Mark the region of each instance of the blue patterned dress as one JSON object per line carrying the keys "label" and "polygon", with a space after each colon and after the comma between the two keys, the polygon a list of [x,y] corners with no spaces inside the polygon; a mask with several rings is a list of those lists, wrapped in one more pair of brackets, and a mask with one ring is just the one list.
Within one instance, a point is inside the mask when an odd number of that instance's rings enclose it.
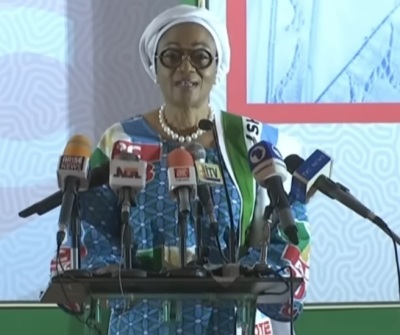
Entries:
{"label": "blue patterned dress", "polygon": [[[136,117],[112,126],[113,131],[106,132],[100,143],[104,156],[111,156],[111,148],[104,148],[105,137],[109,136],[108,143],[114,143],[117,139],[110,133],[117,133],[124,140],[141,145],[141,158],[148,162],[147,181],[146,188],[137,196],[136,206],[131,209],[131,220],[137,256],[142,266],[148,269],[159,270],[172,262],[174,258],[164,256],[173,254],[177,259],[179,242],[177,226],[177,203],[170,198],[168,190],[167,167],[167,154],[180,145],[175,141],[162,139],[142,117]],[[85,255],[82,259],[82,268],[94,269],[111,264],[119,264],[121,260],[121,248],[119,220],[120,210],[116,194],[107,186],[102,186],[82,194],[80,203],[82,223],[84,229],[83,242]],[[123,300],[116,300],[109,303],[112,310],[108,335],[132,335],[136,334],[163,335],[171,334],[163,316],[163,301],[146,300],[128,307]],[[229,302],[216,302],[211,305],[196,301],[184,302],[173,333],[196,335],[212,334],[227,335],[236,334],[234,305]],[[226,196],[223,186],[216,186],[211,189],[215,205],[215,213],[219,226],[219,238],[222,248],[226,251],[228,231],[230,222]],[[206,162],[220,164],[225,175],[231,201],[234,221],[236,230],[240,219],[241,202],[239,194],[223,162],[218,161],[215,149],[206,149]],[[269,264],[276,268],[288,265],[288,260],[284,258],[288,244],[276,230],[272,235],[268,258]],[[202,219],[203,235],[203,245],[209,247],[210,252],[209,261],[214,264],[223,264],[218,251],[216,240],[210,232],[208,219],[205,215]],[[289,321],[282,313],[284,307],[280,305],[258,306],[264,314],[278,321]],[[196,244],[194,215],[188,221],[187,249],[192,255]],[[245,257],[241,258],[241,263],[252,264],[258,261],[259,252],[251,248]],[[295,203],[293,210],[297,220],[306,220],[305,207]],[[294,302],[297,314],[301,312],[304,296]]]}
{"label": "blue patterned dress", "polygon": [[[179,243],[177,228],[177,203],[170,198],[168,190],[167,169],[166,155],[180,145],[175,141],[161,140],[161,158],[159,162],[153,162],[154,174],[154,179],[147,183],[145,190],[138,195],[137,206],[132,208],[131,217],[133,228],[133,236],[138,252],[139,259],[152,268],[160,268],[162,263],[161,252],[149,256],[151,250],[167,247],[178,247]],[[84,243],[87,249],[87,255],[85,261],[87,267],[93,268],[120,261],[120,237],[118,221],[119,211],[116,195],[107,187],[102,187],[86,193],[81,199],[82,217],[87,231],[84,238]],[[184,303],[181,324],[178,324],[177,333],[198,335],[203,334],[235,334],[233,305],[220,303],[213,307],[202,307],[201,301],[193,301]],[[124,310],[125,304],[115,304],[111,316],[109,334],[154,334],[161,335],[166,334],[166,326],[163,320],[162,301],[143,301],[127,311]],[[223,186],[212,187],[212,194],[215,204],[215,211],[219,226],[220,241],[223,248],[226,248],[226,238],[229,221],[226,197]],[[216,264],[222,264],[215,239],[210,232],[208,219],[205,215],[202,219],[203,233],[203,245],[210,246],[210,261]],[[235,223],[239,221],[240,209],[240,196],[226,170],[222,168],[225,174],[232,204],[233,214]],[[195,222],[192,214],[188,223],[187,248],[192,248],[196,245],[195,234]],[[140,127],[147,130],[150,138],[157,136],[149,125],[141,118],[131,122],[138,123],[133,128]],[[210,163],[218,163],[215,149],[206,149],[206,161]]]}

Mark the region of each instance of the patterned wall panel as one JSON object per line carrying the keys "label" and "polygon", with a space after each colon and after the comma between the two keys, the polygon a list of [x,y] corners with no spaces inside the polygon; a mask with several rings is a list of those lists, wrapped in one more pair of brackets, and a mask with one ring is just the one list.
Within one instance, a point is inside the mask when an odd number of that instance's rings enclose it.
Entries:
{"label": "patterned wall panel", "polygon": [[114,122],[146,111],[160,104],[161,98],[154,83],[146,76],[139,59],[138,48],[139,38],[147,23],[162,10],[178,3],[178,0],[130,0],[112,1],[104,0],[82,1],[50,0],[1,0],[0,6],[0,156],[2,163],[0,167],[0,282],[0,300],[37,300],[40,291],[46,287],[49,279],[49,264],[55,250],[55,234],[57,229],[58,209],[40,217],[34,216],[24,220],[19,218],[17,212],[56,191],[56,173],[57,161],[69,137],[76,133],[86,134],[96,143],[104,130]]}

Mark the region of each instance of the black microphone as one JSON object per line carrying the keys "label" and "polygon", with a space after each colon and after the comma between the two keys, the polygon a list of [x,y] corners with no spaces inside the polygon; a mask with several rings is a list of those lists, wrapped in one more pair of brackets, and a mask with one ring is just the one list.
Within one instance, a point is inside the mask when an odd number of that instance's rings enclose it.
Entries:
{"label": "black microphone", "polygon": [[[139,192],[145,188],[146,182],[146,173],[147,163],[139,159],[134,153],[130,153],[126,151],[123,151],[113,156],[109,164],[110,168],[109,183],[110,187],[118,197],[118,201],[121,206],[121,240],[123,248],[123,254],[125,270],[132,270],[132,267],[136,260],[133,253],[134,249],[134,245],[133,230],[130,224],[131,207],[136,205],[136,199]],[[114,146],[118,144],[117,142]]]}
{"label": "black microphone", "polygon": [[[18,213],[19,217],[26,218],[35,214],[40,215],[46,214],[57,207],[61,205],[63,194],[64,193],[60,190],[47,197],[36,203],[24,209]],[[109,162],[93,169],[89,173],[89,189],[108,184],[109,174]]]}
{"label": "black microphone", "polygon": [[196,199],[197,187],[196,173],[193,158],[189,152],[183,147],[172,150],[167,156],[167,161],[168,171],[167,169],[169,191],[171,198],[177,201],[178,207],[178,225],[180,248],[181,269],[187,266],[186,247],[188,216],[191,211],[191,201]]}
{"label": "black microphone", "polygon": [[[211,231],[214,236],[222,258],[224,259],[224,255],[220,249],[218,227],[218,223],[215,214],[211,190],[209,184],[205,180],[209,174],[206,175],[205,171],[207,171],[212,167],[207,168],[206,159],[206,152],[203,146],[197,142],[191,142],[184,147],[190,152],[195,162],[197,177],[197,195],[198,199],[196,217],[196,231],[198,259],[204,259],[206,256],[202,241],[202,229],[201,218],[203,213],[207,215],[210,223],[210,227]],[[219,170],[215,173],[211,173],[213,181],[221,174]],[[212,169],[220,168],[217,166]]]}
{"label": "black microphone", "polygon": [[387,223],[359,201],[355,197],[351,195],[349,189],[341,184],[332,180],[328,177],[331,173],[331,158],[320,150],[316,150],[312,155],[305,160],[299,156],[294,154],[287,157],[284,160],[287,166],[287,170],[293,175],[292,183],[292,187],[290,195],[292,199],[304,204],[314,195],[317,190],[330,198],[338,201],[345,206],[361,216],[367,219],[373,223],[392,239],[393,242],[398,282],[398,291],[400,297],[400,272],[398,252],[396,244],[400,246],[400,237],[390,229]]}
{"label": "black microphone", "polygon": [[375,223],[376,214],[366,207],[350,194],[349,189],[343,185],[330,179],[327,175],[330,176],[331,166],[331,158],[321,151],[317,150],[306,160],[295,154],[290,155],[284,159],[288,172],[293,175],[290,197],[303,203],[307,203],[309,199],[317,190],[330,198],[338,201],[361,216]]}
{"label": "black microphone", "polygon": [[[236,243],[237,238],[236,237],[233,214],[232,205],[232,201],[231,201],[226,181],[225,175],[222,168],[221,169],[221,175],[224,187],[224,190],[227,202],[229,217],[230,224],[229,241],[229,253],[230,251],[229,259],[230,263],[236,263],[238,257]],[[203,119],[199,121],[198,126],[201,130],[206,131],[212,131],[213,137],[215,144],[216,149],[217,153],[218,161],[221,168],[223,162],[223,159],[219,143],[217,131],[214,123],[207,119]]]}
{"label": "black microphone", "polygon": [[[198,198],[203,208],[205,213],[209,216],[210,221],[213,225],[216,221],[214,210],[214,205],[209,185],[206,183],[202,182],[201,178],[198,178],[197,188],[198,194],[197,192]],[[185,148],[191,153],[193,158],[195,162],[196,169],[198,174],[201,174],[201,169],[205,166],[206,152],[204,148],[200,143],[196,142],[190,142]]]}
{"label": "black microphone", "polygon": [[59,161],[57,172],[58,185],[62,194],[61,206],[58,225],[59,225],[59,229],[57,233],[57,252],[58,252],[66,236],[66,233],[73,224],[71,224],[74,214],[74,205],[77,200],[77,195],[78,191],[85,191],[88,187],[88,182],[89,162],[91,151],[91,146],[90,141],[87,137],[80,135],[76,135],[69,140]]}
{"label": "black microphone", "polygon": [[400,245],[400,237],[395,234],[381,218],[368,208],[352,195],[347,187],[337,182],[335,182],[325,175],[330,170],[331,158],[321,151],[317,150],[306,160],[295,154],[290,155],[284,159],[287,169],[293,176],[290,197],[303,203],[307,203],[309,199],[317,190],[332,199],[336,200],[359,215],[375,224],[393,239]]}
{"label": "black microphone", "polygon": [[286,236],[291,243],[297,245],[299,242],[297,227],[293,216],[288,198],[283,186],[284,181],[288,175],[285,164],[280,153],[274,145],[266,141],[262,141],[250,147],[248,154],[249,166],[256,181],[263,187],[267,189],[270,200],[270,209],[267,214],[272,214],[272,210],[275,210],[279,218],[279,222],[283,229]]}

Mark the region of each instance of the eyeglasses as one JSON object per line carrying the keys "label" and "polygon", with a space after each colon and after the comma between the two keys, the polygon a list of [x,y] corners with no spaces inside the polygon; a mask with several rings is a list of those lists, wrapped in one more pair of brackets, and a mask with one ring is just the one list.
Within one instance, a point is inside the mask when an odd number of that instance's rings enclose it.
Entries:
{"label": "eyeglasses", "polygon": [[166,49],[159,54],[161,55],[156,55],[155,58],[159,59],[161,63],[164,67],[171,68],[176,68],[182,65],[183,60],[187,58],[192,66],[198,69],[204,69],[210,66],[214,60],[218,59],[218,57],[214,56],[208,51],[204,49],[187,50],[177,49]]}

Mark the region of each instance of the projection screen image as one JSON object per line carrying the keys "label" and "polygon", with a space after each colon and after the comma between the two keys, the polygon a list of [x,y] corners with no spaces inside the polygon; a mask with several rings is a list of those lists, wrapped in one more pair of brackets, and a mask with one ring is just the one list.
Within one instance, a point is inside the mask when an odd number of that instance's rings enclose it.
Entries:
{"label": "projection screen image", "polygon": [[247,0],[247,103],[274,103],[297,102],[305,103],[380,102],[400,102],[400,1],[396,0],[337,0],[333,1],[301,0]]}

